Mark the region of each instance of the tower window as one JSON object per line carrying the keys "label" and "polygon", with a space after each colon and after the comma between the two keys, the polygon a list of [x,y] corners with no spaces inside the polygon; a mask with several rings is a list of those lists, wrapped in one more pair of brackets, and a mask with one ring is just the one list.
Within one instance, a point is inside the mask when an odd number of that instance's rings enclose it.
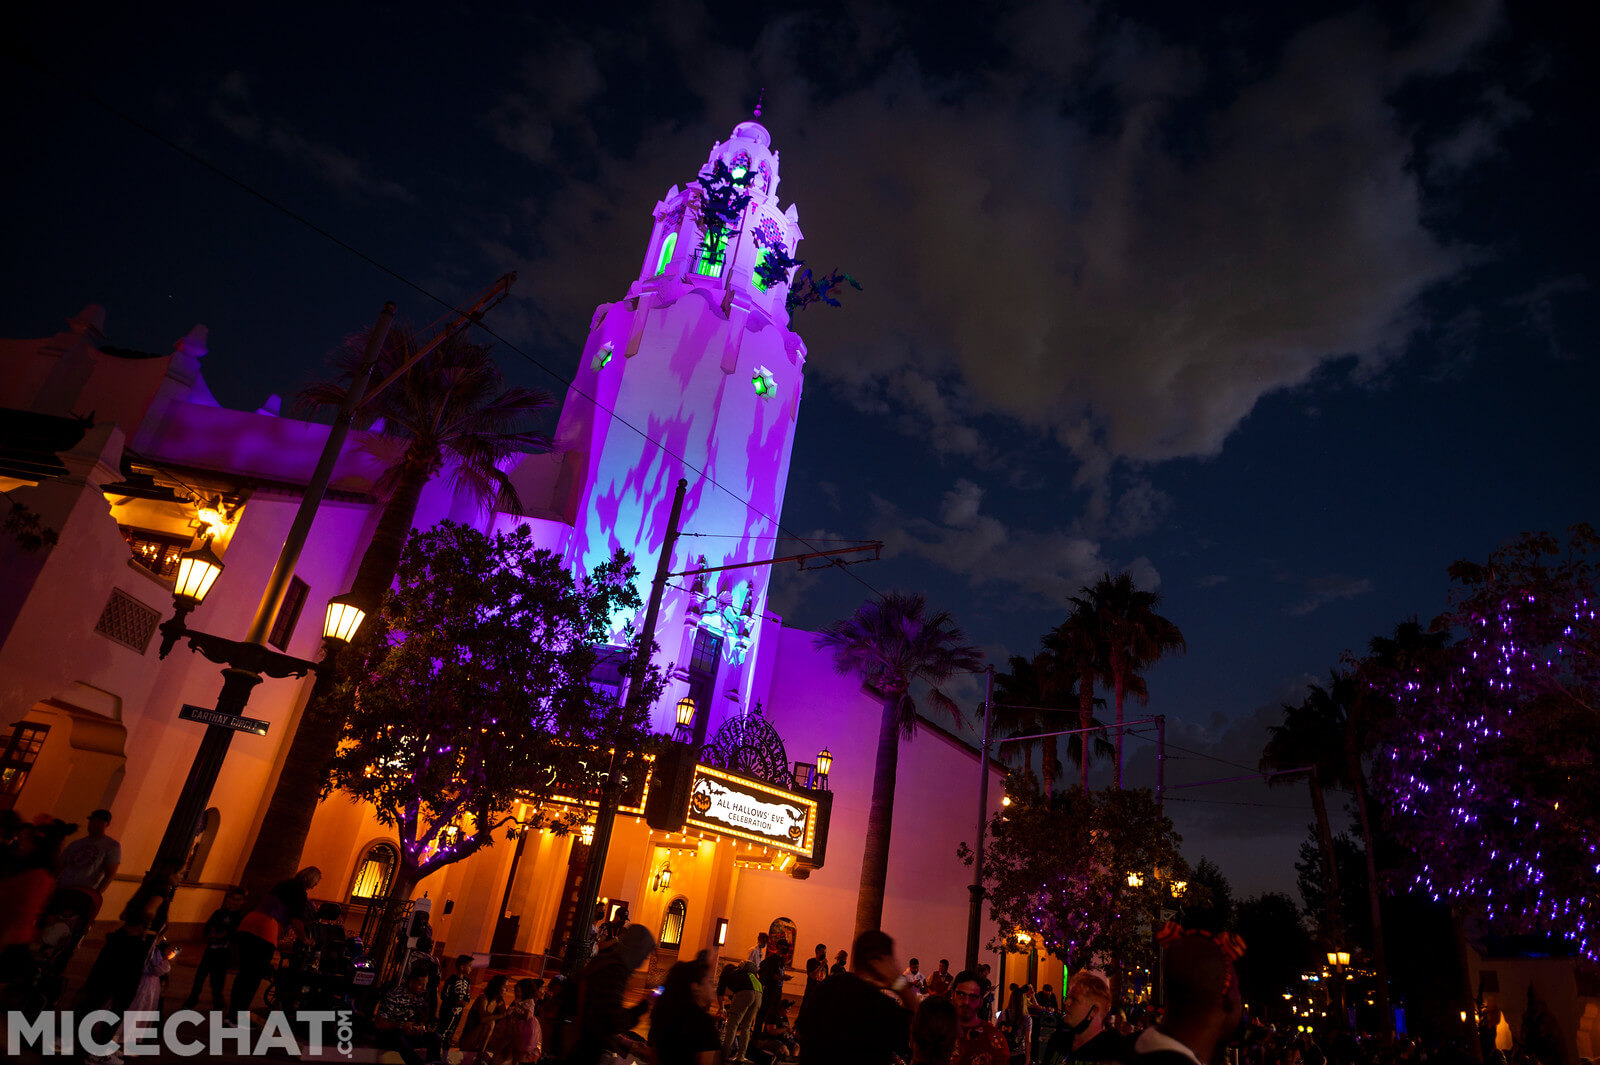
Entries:
{"label": "tower window", "polygon": [[732,177],[736,180],[742,179],[750,170],[750,158],[746,153],[740,152],[734,158],[731,165],[731,169]]}
{"label": "tower window", "polygon": [[763,278],[761,271],[770,254],[770,247],[761,247],[758,252],[753,268],[752,279],[755,286],[759,291],[765,292],[769,287]]}
{"label": "tower window", "polygon": [[598,350],[593,360],[593,368],[597,371],[604,369],[612,359],[614,352],[614,346],[609,341]]}
{"label": "tower window", "polygon": [[724,263],[728,241],[728,233],[722,232],[702,241],[699,258],[696,267],[696,273],[701,276],[720,277]]}
{"label": "tower window", "polygon": [[667,235],[662,244],[654,276],[660,276],[664,274],[673,256],[678,235],[675,231]]}

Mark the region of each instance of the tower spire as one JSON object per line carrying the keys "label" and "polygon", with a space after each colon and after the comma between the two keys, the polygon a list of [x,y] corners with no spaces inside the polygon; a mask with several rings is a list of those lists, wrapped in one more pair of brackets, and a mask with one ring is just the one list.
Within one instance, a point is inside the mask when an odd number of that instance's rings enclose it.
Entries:
{"label": "tower spire", "polygon": [[758,96],[758,100],[753,111],[753,117],[760,119],[762,111],[762,103],[764,99],[764,87],[762,87]]}

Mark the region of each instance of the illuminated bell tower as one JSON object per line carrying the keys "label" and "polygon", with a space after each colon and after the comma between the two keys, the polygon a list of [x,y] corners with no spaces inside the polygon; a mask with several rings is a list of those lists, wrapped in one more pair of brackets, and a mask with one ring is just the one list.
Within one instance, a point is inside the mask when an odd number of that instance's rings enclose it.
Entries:
{"label": "illuminated bell tower", "polygon": [[[679,477],[689,482],[671,571],[681,571],[700,561],[712,567],[773,557],[802,387],[806,348],[788,324],[789,277],[766,286],[755,268],[777,249],[795,258],[801,237],[796,207],[778,208],[779,159],[762,124],[739,123],[727,141],[715,144],[700,175],[709,176],[720,159],[736,178],[750,177],[748,205],[724,239],[707,238],[700,184],[674,185],[652,211],[653,225],[639,273],[622,300],[597,307],[557,434],[571,473],[572,563],[590,571],[621,547],[635,558],[641,600],[647,599]],[[766,566],[674,579],[665,594],[657,630],[658,662],[673,677],[650,718],[655,731],[671,732],[677,699],[692,694],[711,734],[729,715],[748,711],[770,573]]]}

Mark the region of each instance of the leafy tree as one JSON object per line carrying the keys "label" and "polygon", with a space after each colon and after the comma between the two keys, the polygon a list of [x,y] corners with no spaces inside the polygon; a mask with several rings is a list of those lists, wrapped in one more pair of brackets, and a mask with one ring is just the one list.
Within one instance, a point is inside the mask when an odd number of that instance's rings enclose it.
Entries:
{"label": "leafy tree", "polygon": [[1312,940],[1293,901],[1287,894],[1269,892],[1247,898],[1238,904],[1235,915],[1235,929],[1249,947],[1237,965],[1244,1001],[1270,1008],[1282,1002],[1283,992],[1298,992],[1301,988],[1300,974],[1313,966],[1317,961]]}
{"label": "leafy tree", "polygon": [[41,516],[23,503],[12,499],[9,492],[3,492],[10,504],[7,514],[0,526],[0,530],[10,537],[24,552],[35,553],[46,547],[54,547],[59,541],[59,531],[44,524]]}
{"label": "leafy tree", "polygon": [[[517,800],[537,805],[556,783],[584,779],[582,767],[603,735],[635,749],[646,728],[649,698],[620,705],[616,692],[590,680],[615,611],[637,610],[636,570],[622,551],[593,572],[576,580],[557,554],[533,548],[530,528],[488,535],[449,520],[410,537],[399,564],[397,578],[374,624],[374,637],[350,648],[338,697],[349,706],[324,787],[373,805],[379,822],[395,830],[401,855],[390,898],[407,899],[418,881],[489,846]],[[662,679],[654,672],[646,683],[658,694]]]}
{"label": "leafy tree", "polygon": [[1176,625],[1155,610],[1160,601],[1157,593],[1138,589],[1129,573],[1113,575],[1106,573],[1092,588],[1084,589],[1100,618],[1106,658],[1114,695],[1116,731],[1115,742],[1115,784],[1122,787],[1124,705],[1127,694],[1134,694],[1142,704],[1148,702],[1148,694],[1138,671],[1173,653],[1184,653],[1186,645],[1182,632]]}
{"label": "leafy tree", "polygon": [[[1182,841],[1148,789],[1086,793],[1075,789],[1046,797],[1024,785],[1012,793],[1012,804],[992,821],[984,865],[984,882],[992,916],[1001,929],[989,949],[1016,951],[1016,932],[1027,932],[1033,943],[1075,969],[1097,954],[1103,956],[1115,971],[1124,972],[1154,962],[1151,922],[1158,918],[1173,881],[1189,879],[1188,868],[1177,848]],[[973,850],[963,842],[957,852],[968,865],[974,860]],[[1137,883],[1130,883],[1129,873],[1138,873]]]}
{"label": "leafy tree", "polygon": [[1181,909],[1181,923],[1186,927],[1216,932],[1232,929],[1234,920],[1234,903],[1231,885],[1219,867],[1208,858],[1202,858],[1189,878],[1188,887]]}
{"label": "leafy tree", "polygon": [[1373,693],[1389,701],[1394,712],[1374,765],[1374,781],[1391,832],[1415,857],[1412,885],[1436,900],[1481,907],[1498,931],[1568,936],[1583,957],[1600,959],[1600,777],[1596,770],[1596,728],[1600,710],[1600,572],[1595,564],[1600,538],[1590,526],[1578,525],[1563,542],[1550,534],[1525,534],[1494,551],[1486,563],[1462,561],[1451,566],[1451,609],[1433,625],[1456,635],[1453,645],[1370,665],[1364,676]]}
{"label": "leafy tree", "polygon": [[[385,468],[375,488],[386,501],[353,582],[352,592],[367,603],[380,604],[392,582],[425,485],[435,477],[447,473],[454,488],[487,506],[521,507],[501,467],[517,453],[548,449],[548,438],[521,427],[551,401],[546,393],[505,385],[488,348],[457,336],[447,339],[361,409],[370,424],[362,445],[382,459]],[[345,705],[333,695],[340,682],[338,669],[325,669],[317,675],[309,701],[294,734],[244,874],[245,883],[255,891],[294,875],[339,740]],[[417,352],[420,341],[409,328],[394,328],[374,371],[374,381],[386,380]],[[331,382],[310,386],[300,397],[309,406],[338,406],[344,399],[346,384]],[[346,341],[341,366],[352,372],[366,345],[365,334]],[[356,638],[357,647],[369,636],[365,632]]]}
{"label": "leafy tree", "polygon": [[914,736],[918,715],[913,685],[927,683],[926,701],[960,718],[958,706],[938,687],[959,672],[978,670],[984,662],[980,650],[970,645],[947,611],[929,612],[924,596],[891,592],[880,600],[863,603],[852,616],[838,621],[815,636],[815,648],[832,653],[834,667],[839,674],[859,676],[865,688],[879,701],[881,709],[874,778],[857,903],[854,935],[880,927],[891,837],[900,739]]}
{"label": "leafy tree", "polygon": [[836,269],[826,275],[815,277],[809,267],[800,271],[792,280],[786,302],[786,307],[791,313],[808,307],[819,302],[832,307],[842,307],[842,302],[836,294],[847,284],[856,291],[862,291],[862,285],[851,276]]}
{"label": "leafy tree", "polygon": [[[1325,932],[1330,920],[1342,931],[1341,940],[1323,939],[1327,947],[1371,950],[1372,930],[1368,900],[1365,856],[1361,844],[1346,831],[1332,837],[1331,844],[1337,867],[1337,874],[1331,878],[1326,875],[1324,865],[1325,857],[1318,829],[1312,825],[1309,839],[1302,843],[1294,866],[1297,873],[1297,886],[1308,916],[1316,917]],[[1330,882],[1337,885],[1339,894],[1331,899],[1327,893]]]}

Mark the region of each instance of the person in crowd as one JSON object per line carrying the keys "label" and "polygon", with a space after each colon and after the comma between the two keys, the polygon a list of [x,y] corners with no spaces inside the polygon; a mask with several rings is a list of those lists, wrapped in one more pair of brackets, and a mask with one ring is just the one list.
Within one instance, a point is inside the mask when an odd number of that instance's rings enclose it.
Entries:
{"label": "person in crowd", "polygon": [[74,1009],[81,1015],[95,1009],[107,1009],[119,1014],[127,1010],[138,990],[154,943],[165,931],[169,901],[178,881],[178,868],[168,862],[145,884],[137,889],[121,913],[121,925],[109,934],[74,1000]]}
{"label": "person in crowd", "polygon": [[437,1022],[443,1045],[447,1051],[451,1046],[456,1032],[471,1000],[471,972],[474,960],[472,955],[462,954],[455,959],[453,973],[441,981],[439,988],[439,999],[440,1005]]}
{"label": "person in crowd", "polygon": [[754,965],[747,959],[725,983],[732,997],[724,1013],[725,1021],[722,1048],[724,1061],[729,1063],[744,1060],[750,1048],[750,1035],[755,1028],[762,1004],[764,987]]}
{"label": "person in crowd", "polygon": [[780,942],[771,949],[759,967],[758,975],[762,988],[762,1006],[756,1021],[756,1030],[774,1018],[784,1002],[783,985],[789,979],[787,972],[790,955],[786,944]]}
{"label": "person in crowd", "polygon": [[981,977],[969,971],[963,971],[955,976],[950,999],[957,1013],[958,1032],[954,1056],[950,1060],[952,1065],[1005,1065],[1011,1054],[1005,1035],[995,1026],[984,1006],[984,990]]}
{"label": "person in crowd", "polygon": [[85,838],[74,841],[61,852],[59,886],[64,889],[84,890],[99,894],[111,883],[121,863],[121,847],[118,841],[106,834],[113,815],[106,809],[96,809],[89,814]]}
{"label": "person in crowd", "polygon": [[493,1050],[492,1059],[496,1065],[532,1065],[543,1056],[543,1032],[536,1013],[542,981],[526,977],[515,984],[515,999],[496,1027],[491,1044]]}
{"label": "person in crowd", "polygon": [[798,1039],[789,1018],[790,1003],[780,998],[774,1011],[769,1014],[755,1040],[756,1049],[773,1062],[797,1060],[798,1056]]}
{"label": "person in crowd", "polygon": [[467,1013],[461,1032],[460,1047],[465,1065],[469,1065],[477,1057],[486,1054],[498,1023],[506,1011],[505,987],[509,979],[504,975],[495,975],[490,978],[483,991],[473,1003]]}
{"label": "person in crowd", "polygon": [[180,1008],[193,1011],[198,1005],[202,989],[209,979],[213,1008],[221,1011],[226,1005],[224,988],[236,932],[244,915],[245,892],[240,888],[231,886],[225,893],[220,907],[211,914],[202,929],[204,945],[189,993]]}
{"label": "person in crowd", "polygon": [[927,988],[930,995],[947,998],[954,983],[954,974],[949,970],[949,959],[940,959],[937,969],[928,976]]}
{"label": "person in crowd", "polygon": [[1132,1049],[1129,1043],[1110,1023],[1116,1018],[1111,1010],[1112,994],[1109,980],[1101,973],[1085,969],[1073,975],[1066,985],[1066,995],[1059,1027],[1046,1045],[1040,1057],[1040,1065],[1084,1065],[1093,1062],[1125,1060]]}
{"label": "person in crowd", "polygon": [[1054,1012],[1059,1012],[1061,1005],[1053,990],[1053,985],[1045,984],[1035,996],[1039,1009]]}
{"label": "person in crowd", "polygon": [[605,1053],[614,1051],[620,1037],[650,1009],[649,997],[632,1007],[624,1008],[622,1001],[629,976],[650,957],[656,946],[654,938],[642,925],[633,924],[628,926],[612,946],[591,959],[580,976],[574,1045],[568,1057],[568,1065],[598,1065]]}
{"label": "person in crowd", "polygon": [[747,955],[747,960],[759,970],[759,969],[767,954],[770,936],[767,932],[760,932],[757,936],[756,944]]}
{"label": "person in crowd", "polygon": [[[127,1011],[155,1014],[159,1011],[163,979],[170,973],[172,961],[179,952],[178,948],[168,943],[164,936],[159,936],[149,945],[133,997],[127,1005]],[[86,1065],[123,1065],[123,1055],[119,1049],[106,1054],[89,1054],[84,1059]],[[119,1021],[106,1042],[121,1046],[124,1032],[124,1025]]]}
{"label": "person in crowd", "polygon": [[991,977],[991,965],[984,963],[979,965],[977,975],[982,995],[982,1013],[985,1019],[992,1021],[995,1016],[995,997],[996,989]]}
{"label": "person in crowd", "polygon": [[309,908],[308,892],[320,882],[321,872],[317,867],[306,867],[293,877],[274,886],[241,921],[235,935],[240,965],[231,990],[229,1009],[236,1011],[250,1010],[260,984],[270,970],[272,958],[280,939],[290,932],[300,938],[306,934],[305,924]]}
{"label": "person in crowd", "polygon": [[1159,1023],[1140,1034],[1134,1044],[1132,1057],[1142,1065],[1215,1065],[1222,1060],[1228,1041],[1239,1027],[1243,1012],[1238,980],[1232,959],[1242,951],[1242,942],[1236,937],[1181,931],[1167,938],[1164,945],[1164,1015]]}
{"label": "person in crowd", "polygon": [[852,947],[853,971],[827,979],[803,1005],[796,1029],[800,1042],[800,1065],[887,1065],[904,1052],[908,1044],[912,1011],[917,1003],[917,995],[902,975],[895,957],[893,939],[879,930],[868,930],[857,937]]}
{"label": "person in crowd", "polygon": [[829,977],[846,974],[847,970],[848,952],[842,949],[837,952],[833,965],[829,968]]}
{"label": "person in crowd", "polygon": [[1004,1013],[1011,1061],[1020,1065],[1029,1065],[1031,1058],[1032,1034],[1032,1012],[1036,1005],[1033,1001],[1030,985],[1012,985]]}
{"label": "person in crowd", "polygon": [[[14,826],[6,868],[0,871],[0,897],[7,902],[0,910],[0,954],[24,950],[34,940],[37,925],[58,885],[57,871],[62,841],[77,830],[76,824],[53,820],[44,823]],[[6,971],[20,970],[22,965],[6,965]],[[98,910],[98,900],[92,908]]]}
{"label": "person in crowd", "polygon": [[805,969],[806,973],[806,984],[804,989],[803,996],[810,993],[815,986],[827,978],[828,974],[828,965],[826,948],[825,944],[817,943],[813,956],[807,960]]}
{"label": "person in crowd", "polygon": [[658,1065],[716,1065],[719,1061],[719,1039],[711,1012],[716,1002],[717,979],[707,952],[700,952],[693,960],[676,963],[669,971],[658,1000],[652,1012],[649,1040],[657,1055]]}
{"label": "person in crowd", "polygon": [[947,995],[931,994],[917,1006],[911,1028],[911,1052],[910,1065],[948,1065],[954,1055],[959,1030],[957,1011]]}
{"label": "person in crowd", "polygon": [[390,990],[379,1003],[374,1014],[374,1023],[379,1048],[398,1052],[406,1065],[425,1065],[439,1060],[442,1054],[441,1038],[434,1028],[426,994],[430,974],[424,966],[412,967],[403,980]]}
{"label": "person in crowd", "polygon": [[909,960],[907,968],[903,975],[920,996],[927,994],[927,975],[920,970],[920,960],[914,957]]}

